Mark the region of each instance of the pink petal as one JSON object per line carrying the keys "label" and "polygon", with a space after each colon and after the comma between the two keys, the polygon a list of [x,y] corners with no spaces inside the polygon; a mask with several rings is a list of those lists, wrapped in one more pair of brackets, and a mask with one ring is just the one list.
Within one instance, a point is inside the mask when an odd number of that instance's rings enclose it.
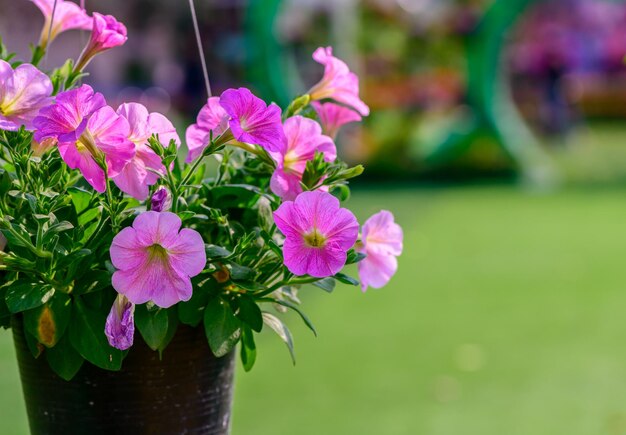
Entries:
{"label": "pink petal", "polygon": [[302,193],[301,176],[293,173],[286,173],[283,168],[279,167],[278,166],[272,175],[270,182],[270,187],[273,193],[279,196],[284,201],[292,201],[296,198],[298,194]]}
{"label": "pink petal", "polygon": [[176,214],[168,212],[161,212],[147,211],[139,215],[134,221],[133,226],[137,232],[137,237],[140,243],[146,246],[150,246],[154,244],[158,244],[166,248],[174,243],[178,237],[178,232],[182,224],[181,220]]}
{"label": "pink petal", "polygon": [[126,119],[129,125],[129,134],[128,138],[132,141],[138,143],[144,143],[153,134],[148,121],[149,113],[146,107],[138,103],[124,103],[117,109],[116,113]]}
{"label": "pink petal", "polygon": [[105,175],[103,170],[95,161],[88,151],[80,152],[78,151],[74,142],[69,143],[61,142],[58,146],[60,155],[68,166],[73,169],[79,169],[86,181],[97,191],[101,193],[105,192],[106,188]]}
{"label": "pink petal", "polygon": [[123,270],[132,270],[138,268],[148,261],[148,254],[146,249],[147,245],[143,243],[138,239],[136,230],[132,227],[126,227],[119,232],[113,239],[110,249],[110,255],[112,264],[118,269]]}
{"label": "pink petal", "polygon": [[323,79],[308,92],[314,100],[318,100],[330,98],[352,107],[363,116],[369,115],[369,108],[359,97],[359,80],[357,76],[349,70],[348,66],[341,60],[333,56],[332,47],[320,47],[313,53],[313,59],[325,67]]}
{"label": "pink petal", "polygon": [[367,253],[367,257],[358,263],[359,278],[360,278],[362,289],[364,292],[369,285],[374,288],[381,288],[385,286],[396,272],[398,266],[397,259],[394,255]]}
{"label": "pink petal", "polygon": [[[141,201],[145,200],[149,194],[149,185],[154,184],[157,180],[148,179],[149,175],[159,178],[155,175],[148,172],[144,163],[141,159],[135,157],[130,162],[125,165],[120,173],[112,179],[121,191]],[[152,180],[151,184],[147,183]]]}
{"label": "pink petal", "polygon": [[167,308],[181,301],[189,300],[192,294],[192,287],[190,278],[179,276],[171,266],[167,265],[161,265],[155,262],[147,266],[129,270],[119,270],[114,273],[112,277],[112,284],[116,291],[126,296],[132,303],[141,304],[152,300],[158,307]]}
{"label": "pink petal", "polygon": [[170,261],[172,265],[181,275],[192,276],[198,275],[203,270],[206,265],[206,253],[204,241],[199,233],[194,230],[185,228],[180,231],[178,238],[171,244],[166,247],[170,255]]}
{"label": "pink petal", "polygon": [[382,211],[370,217],[363,226],[363,241],[368,252],[373,252],[386,253],[397,256],[402,254],[403,246],[403,232],[401,227],[394,222],[394,217],[392,213],[383,209]]}
{"label": "pink petal", "polygon": [[339,272],[345,264],[347,257],[346,251],[335,247],[329,246],[322,248],[315,248],[307,247],[301,239],[287,238],[283,246],[283,250],[285,261],[285,266],[293,273],[298,276],[307,275],[320,278],[332,276]]}
{"label": "pink petal", "polygon": [[273,103],[267,106],[265,102],[252,94],[250,90],[243,88],[226,90],[220,97],[220,104],[231,118],[229,124],[234,136],[238,141],[258,145],[271,152],[282,152],[286,146],[286,140],[283,130],[281,118],[281,109]]}
{"label": "pink petal", "polygon": [[111,107],[105,106],[94,112],[90,118],[88,124],[88,128],[94,139],[98,148],[102,150],[106,157],[108,167],[109,177],[114,177],[120,173],[124,167],[135,155],[135,145],[128,139],[130,128],[128,122],[124,117],[117,115]]}
{"label": "pink petal", "polygon": [[311,104],[317,113],[323,128],[324,133],[332,138],[336,137],[341,127],[349,123],[361,121],[362,117],[355,111],[343,106],[333,103],[320,103],[314,100]]}

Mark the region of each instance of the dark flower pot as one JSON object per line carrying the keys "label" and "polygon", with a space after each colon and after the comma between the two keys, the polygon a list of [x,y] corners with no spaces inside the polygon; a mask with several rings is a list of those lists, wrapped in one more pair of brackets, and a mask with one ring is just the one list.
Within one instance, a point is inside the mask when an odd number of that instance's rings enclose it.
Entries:
{"label": "dark flower pot", "polygon": [[34,359],[26,344],[21,321],[13,321],[13,334],[31,433],[35,435],[102,434],[192,434],[225,435],[229,432],[233,386],[234,364],[233,353],[218,359],[211,353],[203,329],[180,325],[175,336],[164,352],[161,361],[158,353],[149,349],[138,334],[120,372],[107,371],[85,362],[76,376],[70,381],[64,381],[49,368],[44,357]]}

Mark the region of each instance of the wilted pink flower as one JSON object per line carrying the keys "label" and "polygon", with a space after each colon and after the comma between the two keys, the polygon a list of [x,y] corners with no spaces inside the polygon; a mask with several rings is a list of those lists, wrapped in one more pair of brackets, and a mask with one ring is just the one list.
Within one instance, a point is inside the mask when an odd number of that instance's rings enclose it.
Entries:
{"label": "wilted pink flower", "polygon": [[348,105],[364,116],[369,115],[369,108],[359,97],[359,80],[356,74],[352,73],[343,61],[333,56],[331,47],[320,47],[313,53],[313,59],[325,67],[324,75],[321,81],[311,88],[308,93],[312,100],[332,99],[338,102]]}
{"label": "wilted pink flower", "polygon": [[135,153],[134,145],[128,139],[130,128],[126,119],[116,114],[112,108],[107,106],[103,96],[87,85],[83,85],[79,88],[64,92],[56,96],[56,103],[40,110],[39,115],[32,121],[36,128],[35,139],[40,142],[52,138],[58,140],[58,146],[61,157],[72,170],[78,168],[90,185],[99,192],[104,192],[106,188],[104,170],[95,160],[105,156],[109,177],[115,177],[133,157]]}
{"label": "wilted pink flower", "polygon": [[284,150],[285,144],[285,137],[282,126],[281,115],[281,109],[273,103],[268,106],[264,101],[254,95],[246,88],[226,90],[220,97],[220,104],[229,116],[229,126],[235,139],[241,142],[258,145],[270,152],[280,152]]}
{"label": "wilted pink flower", "polygon": [[167,308],[180,301],[189,300],[192,294],[191,277],[198,275],[203,269],[206,263],[205,245],[199,233],[194,230],[185,228],[179,231],[182,221],[175,213],[148,211],[139,215],[135,220],[132,227],[125,228],[114,237],[110,250],[111,261],[118,270],[112,276],[112,286],[120,293],[125,295],[132,302],[138,305],[152,300],[158,307]]}
{"label": "wilted pink flower", "polygon": [[116,20],[116,18],[110,15],[104,15],[94,12],[93,17],[93,25],[90,40],[84,49],[76,65],[75,70],[80,71],[88,64],[93,57],[102,52],[124,44],[127,39],[127,30],[124,25]]}
{"label": "wilted pink flower", "polygon": [[273,192],[284,200],[294,200],[302,191],[301,182],[307,161],[312,160],[317,152],[324,153],[324,161],[331,162],[337,158],[336,147],[331,138],[322,134],[322,130],[319,124],[313,120],[298,115],[285,120],[284,129],[287,141],[287,149],[281,153],[271,153],[277,165],[271,179],[271,188]]}
{"label": "wilted pink flower", "polygon": [[162,186],[157,189],[157,190],[153,195],[151,199],[151,210],[157,212],[162,212],[170,210],[172,200],[171,195],[169,191],[166,187]]}
{"label": "wilted pink flower", "polygon": [[40,109],[51,103],[52,85],[50,79],[46,75],[30,64],[23,64],[14,69],[5,60],[0,60],[0,129],[15,131],[23,124],[27,130],[32,130],[32,121]]}
{"label": "wilted pink flower", "polygon": [[343,106],[333,103],[320,103],[315,101],[311,103],[319,117],[324,133],[334,139],[337,135],[340,128],[344,125],[353,122],[357,122],[362,120],[362,117],[355,111]]}
{"label": "wilted pink flower", "polygon": [[[31,0],[43,13],[45,20],[42,30],[39,44],[42,48],[46,48],[59,34],[65,31],[73,29],[81,29],[88,30],[92,28],[92,19],[83,8],[71,1],[57,0],[55,8],[55,0]],[[54,20],[51,27],[51,22],[53,18],[54,13]]]}
{"label": "wilted pink flower", "polygon": [[134,321],[134,313],[135,305],[128,300],[124,295],[119,294],[113,304],[110,312],[106,320],[105,327],[105,334],[109,342],[110,346],[121,350],[125,350],[129,348],[133,345],[135,328]]}
{"label": "wilted pink flower", "polygon": [[161,158],[148,146],[148,139],[154,134],[158,134],[159,139],[166,147],[172,139],[179,145],[180,140],[172,123],[164,116],[159,113],[149,113],[145,107],[138,103],[125,103],[118,108],[117,114],[125,118],[130,126],[130,132],[128,138],[135,146],[135,154],[132,159],[113,180],[122,191],[139,200],[145,200],[149,194],[149,186],[154,185],[159,178],[159,174],[165,174],[166,170],[162,163]]}
{"label": "wilted pink flower", "polygon": [[397,270],[397,258],[403,251],[403,232],[400,226],[394,222],[394,217],[392,213],[383,210],[369,218],[363,226],[362,237],[362,246],[357,250],[367,257],[358,263],[359,275],[363,292],[370,286],[374,288],[380,288],[386,285]]}
{"label": "wilted pink flower", "polygon": [[225,132],[228,128],[228,120],[229,116],[220,104],[220,97],[210,97],[198,114],[196,123],[189,126],[186,132],[186,141],[189,152],[185,162],[190,163],[200,156],[209,143],[211,138],[211,132],[215,138]]}
{"label": "wilted pink flower", "polygon": [[284,262],[288,269],[296,275],[310,275],[314,277],[326,277],[334,275],[344,266],[347,258],[347,252],[356,242],[358,235],[358,223],[354,215],[348,210],[340,207],[339,200],[327,192],[317,191],[302,192],[293,202],[289,201],[283,203],[274,213],[274,219],[278,228],[286,237],[283,247]]}

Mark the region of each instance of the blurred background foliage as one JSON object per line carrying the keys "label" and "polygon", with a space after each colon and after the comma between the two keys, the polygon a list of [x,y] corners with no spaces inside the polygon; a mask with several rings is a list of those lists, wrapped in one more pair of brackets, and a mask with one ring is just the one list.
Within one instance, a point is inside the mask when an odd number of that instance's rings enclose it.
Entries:
{"label": "blurred background foliage", "polygon": [[[316,341],[294,323],[299,362],[293,370],[283,348],[269,336],[260,347],[259,364],[251,374],[238,374],[234,434],[568,434],[626,434],[626,368],[623,270],[626,163],[626,0],[195,0],[215,95],[228,87],[245,85],[283,105],[317,81],[323,69],[309,57],[316,47],[330,45],[360,75],[362,95],[373,111],[363,124],[346,127],[338,142],[341,155],[350,162],[366,162],[366,171],[349,204],[362,220],[382,207],[393,210],[406,232],[405,252],[398,275],[386,289],[362,295],[343,287],[328,296],[307,288],[302,297],[321,335]],[[87,0],[87,8],[113,14],[129,26],[128,45],[99,57],[89,66],[89,82],[103,92],[113,106],[131,99],[174,118],[182,131],[207,99],[186,0]],[[0,347],[0,433],[10,435],[25,432],[19,387],[9,334],[1,334]],[[43,19],[27,0],[0,0],[0,33],[9,47],[23,54],[38,36]],[[70,56],[77,56],[88,35],[70,32],[59,37],[44,64],[52,67]]]}

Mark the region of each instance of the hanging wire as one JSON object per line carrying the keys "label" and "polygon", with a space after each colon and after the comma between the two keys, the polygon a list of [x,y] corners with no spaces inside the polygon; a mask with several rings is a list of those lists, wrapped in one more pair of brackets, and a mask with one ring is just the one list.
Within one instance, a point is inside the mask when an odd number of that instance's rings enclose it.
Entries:
{"label": "hanging wire", "polygon": [[57,5],[58,0],[54,0],[49,28],[48,27],[48,32],[46,46],[44,61],[44,64],[47,68],[47,63],[49,48],[51,42],[50,40],[52,32]]}
{"label": "hanging wire", "polygon": [[208,72],[206,61],[202,44],[200,32],[197,18],[194,4],[193,0],[189,0],[190,9],[192,17],[197,44],[203,71],[206,89],[207,91],[208,97],[211,97],[212,95]]}

